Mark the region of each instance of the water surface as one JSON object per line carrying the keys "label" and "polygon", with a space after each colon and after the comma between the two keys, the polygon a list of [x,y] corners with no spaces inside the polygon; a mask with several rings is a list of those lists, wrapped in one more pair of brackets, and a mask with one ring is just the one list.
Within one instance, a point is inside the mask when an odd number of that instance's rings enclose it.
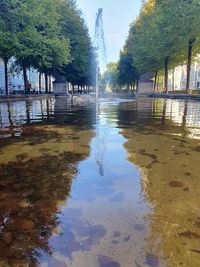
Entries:
{"label": "water surface", "polygon": [[149,267],[199,266],[200,258],[200,184],[199,180],[200,166],[199,162],[200,144],[200,103],[189,101],[141,98],[131,101],[119,99],[111,100],[101,99],[98,104],[73,105],[62,98],[29,101],[0,102],[0,266],[83,267]]}

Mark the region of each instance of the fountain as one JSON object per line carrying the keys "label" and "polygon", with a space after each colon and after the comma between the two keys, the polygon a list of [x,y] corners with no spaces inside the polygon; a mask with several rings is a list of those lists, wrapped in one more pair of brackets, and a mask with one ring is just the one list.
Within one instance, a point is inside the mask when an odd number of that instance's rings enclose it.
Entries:
{"label": "fountain", "polygon": [[94,45],[96,52],[97,63],[96,66],[96,98],[98,101],[99,93],[99,73],[103,73],[106,69],[107,62],[106,57],[106,50],[104,33],[103,20],[103,9],[101,8],[99,8],[96,16],[95,27],[94,41]]}

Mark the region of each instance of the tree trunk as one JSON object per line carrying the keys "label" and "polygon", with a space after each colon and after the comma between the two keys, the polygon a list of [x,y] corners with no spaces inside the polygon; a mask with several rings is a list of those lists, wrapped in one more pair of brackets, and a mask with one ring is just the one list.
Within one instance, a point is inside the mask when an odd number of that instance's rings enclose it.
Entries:
{"label": "tree trunk", "polygon": [[24,87],[25,95],[28,91],[28,84],[27,71],[25,66],[24,65],[22,66],[23,70],[23,75],[24,83]]}
{"label": "tree trunk", "polygon": [[168,69],[169,61],[169,57],[166,57],[165,60],[165,86],[164,90],[165,88],[165,93],[168,93]]}
{"label": "tree trunk", "polygon": [[139,91],[139,81],[137,79],[136,84],[136,93],[140,92]]}
{"label": "tree trunk", "polygon": [[154,88],[154,94],[156,91],[156,87],[158,74],[158,71],[156,69],[155,75]]}
{"label": "tree trunk", "polygon": [[30,102],[26,101],[26,123],[29,124],[30,124],[31,120],[30,107]]}
{"label": "tree trunk", "polygon": [[52,87],[51,84],[52,86],[51,80],[51,76],[49,74],[49,93],[50,91],[51,93]]}
{"label": "tree trunk", "polygon": [[187,70],[187,75],[186,88],[186,92],[189,93],[190,81],[191,67],[192,53],[193,45],[195,41],[195,38],[191,38],[189,41],[188,46],[188,55]]}
{"label": "tree trunk", "polygon": [[8,89],[8,59],[4,59],[5,74],[5,87],[6,95],[8,95],[9,94]]}
{"label": "tree trunk", "polygon": [[42,74],[43,73],[39,72],[39,93],[41,93],[42,85]]}
{"label": "tree trunk", "polygon": [[183,129],[185,129],[187,121],[188,108],[187,103],[186,101],[185,104],[182,120],[182,125]]}
{"label": "tree trunk", "polygon": [[158,74],[157,83],[157,91],[159,94],[159,86],[160,80],[160,76]]}
{"label": "tree trunk", "polygon": [[167,108],[166,104],[166,100],[165,99],[163,108],[162,121],[162,125],[165,125],[166,119],[166,106]]}
{"label": "tree trunk", "polygon": [[67,91],[67,96],[69,93],[69,83],[67,81],[66,85]]}
{"label": "tree trunk", "polygon": [[163,74],[162,81],[162,91],[160,92],[164,93],[165,89],[164,91],[165,85],[165,78]]}
{"label": "tree trunk", "polygon": [[49,99],[46,99],[46,107],[47,117],[49,120],[50,116],[50,110],[49,103]]}
{"label": "tree trunk", "polygon": [[45,74],[45,92],[47,95],[48,91],[48,76],[46,72]]}
{"label": "tree trunk", "polygon": [[172,90],[174,93],[175,89],[175,70],[173,68],[172,77]]}

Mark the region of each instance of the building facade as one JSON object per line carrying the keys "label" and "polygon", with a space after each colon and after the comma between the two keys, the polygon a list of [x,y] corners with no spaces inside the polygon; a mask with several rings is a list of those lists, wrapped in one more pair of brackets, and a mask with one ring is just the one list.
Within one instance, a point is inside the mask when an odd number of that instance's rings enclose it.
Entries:
{"label": "building facade", "polygon": [[[9,92],[13,92],[22,91],[24,90],[24,83],[23,76],[24,75],[15,73],[16,74],[11,74],[9,70],[11,66],[9,63],[8,68],[8,82]],[[31,88],[34,90],[38,91],[39,87],[39,73],[35,70],[32,69],[27,71],[28,79],[31,84]],[[3,61],[0,58],[0,94],[5,94],[5,69]],[[45,80],[43,74],[41,79],[42,83],[42,88],[46,87],[45,86]]]}
{"label": "building facade", "polygon": [[[169,73],[169,91],[178,90],[185,90],[186,88],[187,70],[187,65],[182,65],[184,66],[179,66]],[[191,68],[190,83],[190,89],[193,90],[200,90],[200,58],[199,58],[192,64]]]}

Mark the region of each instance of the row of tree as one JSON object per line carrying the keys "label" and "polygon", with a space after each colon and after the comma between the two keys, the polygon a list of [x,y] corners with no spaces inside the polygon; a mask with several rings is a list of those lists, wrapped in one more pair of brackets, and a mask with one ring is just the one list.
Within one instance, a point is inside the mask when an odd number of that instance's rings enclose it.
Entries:
{"label": "row of tree", "polygon": [[81,86],[90,84],[92,80],[91,64],[95,64],[95,59],[94,52],[89,35],[87,27],[81,13],[77,8],[74,0],[1,0],[0,11],[0,57],[3,61],[5,66],[5,82],[6,92],[8,95],[8,62],[12,61],[14,70],[23,73],[25,90],[29,90],[29,84],[27,76],[27,69],[33,68],[45,74],[45,80],[46,90],[48,90],[48,76],[53,76],[58,81],[67,81],[75,85]]}
{"label": "row of tree", "polygon": [[136,68],[134,64],[132,55],[128,53],[128,51],[125,47],[120,53],[120,58],[118,62],[112,62],[107,65],[107,69],[105,73],[101,76],[101,81],[100,85],[102,90],[105,90],[107,86],[109,87],[111,91],[115,92],[126,91],[133,91],[137,86],[137,82],[139,78],[139,73]]}
{"label": "row of tree", "polygon": [[[127,55],[131,55],[135,67],[139,73],[143,73],[147,72],[155,74],[155,84],[159,73],[165,76],[165,92],[168,92],[168,71],[174,69],[177,65],[187,64],[187,76],[186,89],[189,93],[191,65],[192,62],[200,52],[200,4],[199,0],[149,0],[144,3],[139,16],[135,22],[131,25],[128,38],[124,50]],[[121,55],[121,60],[124,58]]]}
{"label": "row of tree", "polygon": [[120,54],[119,62],[109,64],[107,72],[104,75],[102,80],[104,84],[108,84],[112,90],[116,90],[118,91],[125,88],[130,89],[137,86],[135,86],[141,74],[148,73],[155,77],[155,86],[158,81],[158,76],[162,76],[164,79],[164,88],[165,92],[168,92],[168,76],[169,70],[173,70],[176,66],[186,64],[187,66],[187,74],[186,91],[189,92],[190,86],[190,80],[191,66],[192,62],[200,53],[200,0],[148,0],[143,2],[141,11],[138,17],[131,25],[128,37],[124,47]]}

